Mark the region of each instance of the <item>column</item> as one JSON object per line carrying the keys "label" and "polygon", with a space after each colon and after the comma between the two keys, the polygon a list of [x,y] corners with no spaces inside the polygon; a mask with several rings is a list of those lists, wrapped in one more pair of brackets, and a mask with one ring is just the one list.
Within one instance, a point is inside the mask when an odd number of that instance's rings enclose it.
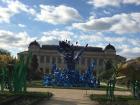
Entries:
{"label": "column", "polygon": [[96,61],[96,77],[98,80],[99,76],[99,67],[100,69],[99,65],[100,67],[99,62],[99,58],[97,58]]}

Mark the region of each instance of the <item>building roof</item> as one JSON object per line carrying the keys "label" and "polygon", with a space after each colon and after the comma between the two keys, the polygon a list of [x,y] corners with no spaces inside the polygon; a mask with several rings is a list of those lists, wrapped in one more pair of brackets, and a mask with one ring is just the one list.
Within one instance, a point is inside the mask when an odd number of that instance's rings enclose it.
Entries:
{"label": "building roof", "polygon": [[[58,45],[42,45],[41,49],[48,50],[57,50],[58,49]],[[86,48],[85,51],[90,51],[99,52],[103,52],[103,49],[99,47],[92,47],[90,46]],[[86,46],[75,46],[77,51],[78,50],[79,50],[85,47]]]}
{"label": "building roof", "polygon": [[[90,51],[99,52],[103,52],[103,49],[99,47],[94,47],[88,46],[90,47],[85,48],[85,51]],[[78,46],[77,49],[79,50],[85,47],[86,46]]]}
{"label": "building roof", "polygon": [[116,55],[116,57],[117,59],[122,61],[126,61],[126,58],[122,56],[118,55]]}
{"label": "building roof", "polygon": [[34,46],[32,45],[40,47],[40,45],[36,40],[32,42],[29,44],[29,47]]}
{"label": "building roof", "polygon": [[115,50],[116,51],[115,47],[109,43],[105,48],[105,50],[112,49],[110,50]]}
{"label": "building roof", "polygon": [[58,45],[42,45],[41,49],[48,50],[57,50]]}
{"label": "building roof", "polygon": [[28,54],[29,51],[24,51],[17,53],[17,55],[24,54]]}

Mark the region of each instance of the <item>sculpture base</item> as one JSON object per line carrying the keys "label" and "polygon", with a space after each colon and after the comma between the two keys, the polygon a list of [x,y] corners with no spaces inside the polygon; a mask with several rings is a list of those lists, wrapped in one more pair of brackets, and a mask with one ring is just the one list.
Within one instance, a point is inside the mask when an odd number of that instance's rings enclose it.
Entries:
{"label": "sculpture base", "polygon": [[93,68],[89,67],[84,74],[80,74],[79,71],[75,70],[63,70],[63,71],[58,69],[57,67],[56,69],[56,65],[53,65],[52,69],[52,73],[50,74],[45,74],[43,78],[43,85],[46,86],[55,86],[59,87],[57,86],[64,87],[98,87],[100,86],[100,82],[95,79],[97,78],[93,76],[93,72],[92,71],[94,70],[90,70]]}

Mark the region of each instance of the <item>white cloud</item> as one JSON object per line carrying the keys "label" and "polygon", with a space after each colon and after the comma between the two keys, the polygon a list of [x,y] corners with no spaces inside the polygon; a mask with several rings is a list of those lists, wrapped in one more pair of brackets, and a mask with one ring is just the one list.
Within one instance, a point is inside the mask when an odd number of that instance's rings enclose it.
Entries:
{"label": "white cloud", "polygon": [[123,3],[126,4],[133,4],[140,5],[140,0],[123,0]]}
{"label": "white cloud", "polygon": [[18,24],[18,26],[22,28],[26,27],[26,25],[22,24]]}
{"label": "white cloud", "polygon": [[85,31],[111,31],[119,34],[128,33],[133,33],[140,32],[140,22],[139,17],[140,19],[140,13],[132,13],[128,14],[122,13],[123,14],[118,14],[111,17],[105,17],[96,19],[92,18],[94,19],[89,19],[87,22],[83,23],[73,23],[72,27],[73,26],[75,28]]}
{"label": "white cloud", "polygon": [[42,44],[56,44],[54,45],[58,44],[58,41],[61,40],[67,40],[71,41],[72,39],[73,34],[74,36],[73,32],[61,30],[52,30],[54,31],[43,32],[43,34],[41,38],[39,38],[39,42]]}
{"label": "white cloud", "polygon": [[140,55],[140,40],[137,38],[130,38],[123,36],[115,36],[115,37],[104,35],[103,33],[99,32],[98,33],[90,34],[85,34],[79,35],[79,38],[77,38],[81,41],[79,42],[85,41],[83,42],[88,42],[89,46],[92,46],[105,48],[105,46],[109,43],[110,43],[115,46],[116,50],[117,50],[117,54],[125,57],[130,59],[131,58],[139,57]]}
{"label": "white cloud", "polygon": [[0,22],[5,22],[9,23],[10,21],[10,17],[13,16],[13,12],[12,14],[7,8],[4,8],[0,7]]}
{"label": "white cloud", "polygon": [[127,58],[129,59],[139,57],[140,55],[140,47],[134,46],[136,47],[131,47],[127,45],[120,45],[122,46],[118,46],[118,50],[119,49],[121,50],[117,53],[121,55],[122,55]]}
{"label": "white cloud", "polygon": [[41,10],[39,14],[36,15],[36,20],[47,22],[53,24],[63,24],[71,22],[71,21],[80,20],[81,17],[78,11],[75,9],[74,8],[63,5],[55,6],[44,5],[40,5]]}
{"label": "white cloud", "polygon": [[32,37],[26,32],[13,32],[5,30],[0,30],[0,48],[3,48],[13,52],[14,52],[15,55],[15,51],[18,52],[20,52],[28,49],[28,45],[33,41],[35,40],[40,41],[38,42],[42,45],[43,44],[56,44],[54,45],[58,44],[58,41],[62,40],[66,40],[71,41],[74,34],[73,32],[61,30],[54,30],[46,32],[41,33],[44,34],[40,37]]}
{"label": "white cloud", "polygon": [[[95,33],[95,34],[85,34],[85,35],[84,34],[79,36],[80,40],[83,40],[87,42],[91,42],[91,43],[94,42],[94,43],[98,43],[98,42],[110,42],[110,41],[113,41],[114,42],[112,39],[114,38],[111,38],[111,37],[106,37],[102,33]],[[118,41],[115,39],[115,41]],[[111,39],[111,40],[110,40]]]}
{"label": "white cloud", "polygon": [[122,4],[131,4],[140,5],[140,0],[88,0],[88,3],[94,5],[95,7],[99,7],[112,6],[116,6],[114,7],[119,6]]}
{"label": "white cloud", "polygon": [[118,6],[119,5],[121,0],[89,0],[88,3],[94,5],[96,7],[103,7],[108,5],[111,6]]}
{"label": "white cloud", "polygon": [[79,39],[82,40],[86,41],[87,42],[92,42],[90,43],[94,42],[98,43],[102,42],[107,43],[116,43],[117,46],[117,44],[120,45],[126,43],[129,45],[134,46],[139,46],[140,48],[140,40],[137,38],[129,38],[122,36],[114,36],[116,37],[111,36],[103,35],[103,33],[99,32],[98,33],[92,34],[85,34],[79,35]]}
{"label": "white cloud", "polygon": [[27,5],[26,5],[21,2],[17,0],[2,0],[3,3],[5,3],[6,7],[4,7],[0,6],[0,22],[4,22],[9,23],[12,16],[13,17],[15,15],[20,13],[23,12],[30,14],[31,14],[31,15],[36,17],[36,20],[41,21],[47,22],[53,24],[63,24],[68,23],[74,21],[81,20],[81,17],[78,11],[75,9],[74,8],[63,5],[56,6],[44,5],[40,5],[40,13],[38,13],[32,8]]}
{"label": "white cloud", "polygon": [[[61,40],[67,40],[73,42],[74,42],[75,35],[76,37],[76,40],[79,40],[79,45],[82,45],[86,42],[87,43],[91,46],[94,46],[99,47],[99,46],[103,48],[109,43],[113,44],[117,50],[117,54],[121,55],[128,58],[138,57],[140,54],[140,40],[135,38],[129,38],[122,36],[113,37],[104,35],[104,34],[99,32],[94,34],[86,34],[82,33],[77,36],[74,33],[69,31],[61,30],[54,30],[46,32],[43,32],[41,37],[32,37],[28,34],[25,32],[12,32],[5,30],[0,30],[0,48],[3,48],[13,52],[15,51],[18,52],[22,51],[27,50],[29,43],[36,39],[41,44],[58,44],[58,41]],[[84,40],[84,43],[83,42]]]}
{"label": "white cloud", "polygon": [[3,0],[3,1],[7,6],[8,7],[4,7],[0,6],[0,22],[4,22],[9,23],[10,22],[10,18],[16,14],[17,14],[23,11],[24,12],[28,13],[32,15],[36,14],[35,13],[35,10],[32,8],[31,8],[28,6],[19,1],[15,0],[4,0],[6,1]]}
{"label": "white cloud", "polygon": [[22,3],[18,1],[11,1],[7,2],[8,4],[8,9],[14,13],[20,13],[18,12],[23,11],[27,12],[28,11],[27,6]]}
{"label": "white cloud", "polygon": [[102,33],[97,33],[95,34],[90,34],[84,35],[84,34],[79,36],[79,39],[82,40],[86,41],[87,42],[97,42],[105,40],[101,37],[103,37]]}
{"label": "white cloud", "polygon": [[30,37],[26,32],[22,32],[16,33],[5,30],[0,30],[0,48],[4,48],[5,49],[6,48],[8,50],[15,49],[19,49],[17,50],[22,51],[26,49],[27,49],[30,42],[36,39],[35,37]]}
{"label": "white cloud", "polygon": [[103,10],[103,13],[109,15],[107,14],[111,14],[112,13],[106,10]]}

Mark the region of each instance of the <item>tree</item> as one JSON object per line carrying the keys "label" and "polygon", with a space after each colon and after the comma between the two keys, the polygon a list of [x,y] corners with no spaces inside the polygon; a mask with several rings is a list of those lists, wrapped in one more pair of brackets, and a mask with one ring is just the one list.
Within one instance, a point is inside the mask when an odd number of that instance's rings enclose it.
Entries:
{"label": "tree", "polygon": [[135,59],[139,61],[140,61],[140,57],[139,57],[137,58]]}
{"label": "tree", "polygon": [[29,69],[28,72],[28,78],[30,82],[33,78],[34,79],[38,78],[38,74],[39,75],[37,71],[38,66],[39,64],[38,65],[38,60],[36,55],[33,55],[31,61],[30,65],[28,69]]}
{"label": "tree", "polygon": [[0,55],[9,55],[10,56],[11,55],[10,52],[4,49],[0,49]]}
{"label": "tree", "polygon": [[1,69],[2,65],[6,64],[5,65],[11,64],[15,64],[17,61],[17,59],[12,56],[11,55],[9,51],[2,49],[0,49],[0,67]]}
{"label": "tree", "polygon": [[133,95],[135,98],[140,98],[140,75],[139,77],[140,71],[140,59],[138,58],[136,59],[130,60],[128,61],[124,64],[123,65],[121,69],[120,68],[120,72],[126,76],[126,80],[130,82],[129,85],[131,86]]}
{"label": "tree", "polygon": [[103,79],[108,80],[112,77],[113,73],[113,68],[112,70],[113,66],[112,60],[111,62],[110,60],[105,63],[105,68],[104,72],[102,72],[100,77]]}
{"label": "tree", "polygon": [[140,82],[140,75],[139,77],[140,71],[140,61],[136,59],[134,60],[129,61],[124,64],[123,65],[121,69],[120,68],[120,72],[125,75],[126,75],[127,79],[127,80],[131,80],[131,81],[135,80],[139,80]]}

